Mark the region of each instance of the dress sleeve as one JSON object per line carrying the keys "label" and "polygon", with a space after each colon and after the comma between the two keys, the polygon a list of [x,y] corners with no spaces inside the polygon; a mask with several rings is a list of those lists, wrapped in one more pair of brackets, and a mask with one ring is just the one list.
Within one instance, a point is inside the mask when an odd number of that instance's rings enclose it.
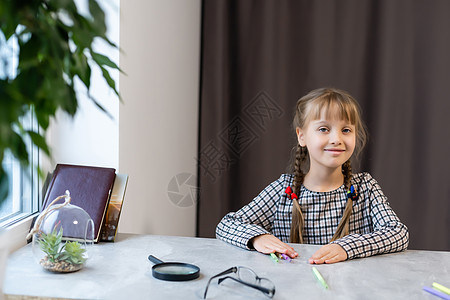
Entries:
{"label": "dress sleeve", "polygon": [[378,183],[369,174],[365,175],[370,177],[368,192],[370,216],[373,226],[373,232],[364,234],[350,234],[340,239],[333,242],[338,244],[348,253],[348,259],[371,256],[378,254],[395,252],[404,250],[408,247],[409,239],[408,228],[401,222],[387,201],[387,197],[383,193]]}
{"label": "dress sleeve", "polygon": [[275,214],[280,198],[283,194],[283,190],[284,174],[278,180],[273,182],[268,186],[256,197],[249,203],[236,212],[231,212],[224,216],[216,228],[216,237],[219,239],[239,247],[246,249],[251,249],[248,244],[251,239],[257,236],[270,233],[273,225]]}

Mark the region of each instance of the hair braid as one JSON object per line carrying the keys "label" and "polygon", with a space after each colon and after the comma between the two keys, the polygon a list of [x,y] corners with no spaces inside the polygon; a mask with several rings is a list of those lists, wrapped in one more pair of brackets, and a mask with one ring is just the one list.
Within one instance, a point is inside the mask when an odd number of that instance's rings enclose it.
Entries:
{"label": "hair braid", "polygon": [[[292,215],[292,219],[290,235],[290,243],[303,243],[303,236],[304,218],[299,204],[298,199],[293,199]],[[306,147],[301,147],[298,143],[297,146],[294,167],[294,182],[293,191],[298,197],[299,195],[301,186],[304,180],[305,175],[302,170],[303,163],[307,160],[308,156],[308,152]]]}
{"label": "hair braid", "polygon": [[[346,206],[341,220],[334,235],[330,241],[334,241],[343,237],[349,234],[349,224],[350,216],[352,212],[353,202],[352,198],[348,197],[347,200]],[[344,177],[344,183],[346,190],[350,190],[352,177],[352,169],[351,164],[349,160],[343,164],[342,169]]]}

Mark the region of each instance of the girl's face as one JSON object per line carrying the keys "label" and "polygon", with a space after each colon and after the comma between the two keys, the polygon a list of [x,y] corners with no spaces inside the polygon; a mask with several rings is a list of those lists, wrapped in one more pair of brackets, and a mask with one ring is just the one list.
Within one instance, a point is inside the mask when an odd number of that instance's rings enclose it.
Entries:
{"label": "girl's face", "polygon": [[310,170],[317,170],[325,168],[332,171],[340,167],[350,158],[353,153],[355,148],[356,138],[355,126],[348,121],[340,119],[335,117],[331,118],[325,118],[326,114],[322,113],[320,119],[310,121],[302,128],[297,128],[296,130],[299,144],[303,147],[306,146],[308,150],[310,159]]}

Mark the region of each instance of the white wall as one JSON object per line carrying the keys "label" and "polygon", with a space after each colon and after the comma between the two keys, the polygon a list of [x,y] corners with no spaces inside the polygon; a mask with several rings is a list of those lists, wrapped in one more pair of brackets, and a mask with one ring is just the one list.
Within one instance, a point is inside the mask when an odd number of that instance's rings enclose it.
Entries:
{"label": "white wall", "polygon": [[[141,1],[121,1],[120,37],[122,52],[120,56],[120,66],[127,75],[120,75],[120,86],[124,104],[120,106],[119,141],[119,164],[120,172],[129,174],[129,183],[119,226],[119,232],[191,236],[195,236],[196,209],[195,204],[178,205],[171,201],[168,195],[168,186],[172,179],[181,173],[196,175],[196,166],[198,115],[201,0],[141,0]],[[191,192],[188,186],[183,186],[179,193],[186,196]]]}
{"label": "white wall", "polygon": [[[196,165],[198,118],[201,0],[157,0],[121,1],[119,23],[119,0],[102,2],[107,12],[109,38],[118,44],[120,34],[120,59],[118,50],[105,52],[103,47],[99,52],[108,54],[119,65],[127,75],[112,74],[120,79],[120,91],[124,102],[120,105],[117,97],[109,91],[99,73],[92,92],[115,118],[110,119],[95,107],[93,103],[84,97],[80,98],[80,108],[75,119],[60,113],[48,132],[48,141],[52,147],[54,160],[44,168],[52,171],[56,163],[67,163],[114,167],[120,172],[129,174],[129,183],[119,225],[119,232],[195,236],[196,210],[195,203],[178,205],[168,197],[168,186],[172,179],[181,173],[196,175]],[[180,191],[180,195],[187,195],[192,192],[186,184]]]}
{"label": "white wall", "polygon": [[[51,171],[55,168],[56,163],[76,164],[118,168],[119,162],[119,135],[119,99],[109,88],[102,76],[100,69],[92,69],[92,77],[91,94],[109,113],[112,118],[103,113],[89,98],[78,83],[78,90],[79,108],[74,118],[60,112],[57,115],[56,119],[51,122],[47,135],[47,140],[52,149],[53,159],[50,163],[45,160],[44,169]],[[120,21],[119,0],[110,0],[106,1],[99,1],[105,11],[108,31],[107,36],[115,44],[119,45],[119,33]],[[107,56],[119,65],[119,50],[100,43],[95,43],[95,50]],[[87,2],[83,0],[76,0],[77,5],[81,12],[87,9]],[[119,85],[119,73],[116,69],[109,72]]]}

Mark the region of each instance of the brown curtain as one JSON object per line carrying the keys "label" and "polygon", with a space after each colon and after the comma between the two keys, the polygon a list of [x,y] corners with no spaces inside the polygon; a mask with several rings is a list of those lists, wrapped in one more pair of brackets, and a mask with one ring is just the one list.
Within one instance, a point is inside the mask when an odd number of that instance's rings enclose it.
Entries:
{"label": "brown curtain", "polygon": [[200,196],[198,206],[197,235],[203,237],[213,237],[217,223],[228,211],[235,211],[250,201],[267,185],[287,170],[296,138],[291,125],[295,101],[313,88],[329,86],[347,90],[359,100],[371,136],[362,158],[358,170],[370,172],[379,182],[389,199],[390,204],[410,230],[410,249],[450,250],[450,180],[448,176],[450,147],[450,0],[424,0],[420,1],[404,0],[328,0],[318,1],[279,0],[213,1],[205,0],[203,4],[202,39],[202,70],[200,106],[199,175]]}

